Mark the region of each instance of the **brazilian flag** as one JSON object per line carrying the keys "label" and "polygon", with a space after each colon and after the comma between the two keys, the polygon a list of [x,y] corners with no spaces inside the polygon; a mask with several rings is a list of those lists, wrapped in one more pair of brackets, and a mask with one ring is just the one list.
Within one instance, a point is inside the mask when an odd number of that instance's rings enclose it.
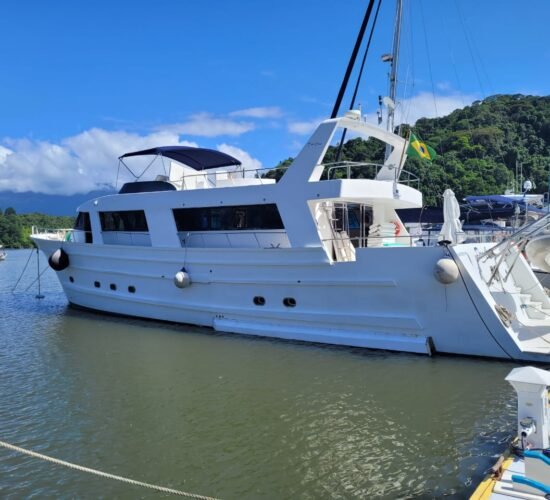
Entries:
{"label": "brazilian flag", "polygon": [[430,160],[434,159],[437,155],[434,149],[427,145],[422,141],[417,138],[414,134],[411,134],[407,154],[412,157],[420,158]]}

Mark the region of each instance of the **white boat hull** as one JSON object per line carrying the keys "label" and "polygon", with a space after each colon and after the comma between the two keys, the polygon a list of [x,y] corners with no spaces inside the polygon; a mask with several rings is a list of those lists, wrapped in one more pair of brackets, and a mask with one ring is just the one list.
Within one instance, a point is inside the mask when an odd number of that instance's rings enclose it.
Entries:
{"label": "white boat hull", "polygon": [[[435,263],[449,252],[444,248],[358,248],[355,262],[331,263],[322,248],[276,249],[185,249],[92,245],[66,242],[63,247],[70,257],[70,266],[57,274],[70,303],[78,306],[111,313],[212,327],[217,331],[350,346],[430,354],[434,352],[547,362],[549,353],[522,352],[487,300],[477,297],[478,289],[456,255],[455,259],[462,269],[461,279],[450,285],[442,285],[433,275]],[[191,286],[181,289],[174,285],[174,275],[184,267],[191,277]],[[59,247],[59,242],[34,239],[47,256]],[[295,299],[296,307],[289,307],[282,304],[285,298]],[[263,297],[266,305],[254,305],[254,297]]]}

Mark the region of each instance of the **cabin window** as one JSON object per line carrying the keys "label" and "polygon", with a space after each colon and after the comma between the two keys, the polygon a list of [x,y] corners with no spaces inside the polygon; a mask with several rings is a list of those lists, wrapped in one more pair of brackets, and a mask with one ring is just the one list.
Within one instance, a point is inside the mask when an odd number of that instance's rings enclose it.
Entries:
{"label": "cabin window", "polygon": [[222,231],[245,230],[274,230],[285,229],[276,204],[264,204],[260,205],[228,206],[222,207],[187,208],[173,209],[174,218],[179,232],[187,231]]}
{"label": "cabin window", "polygon": [[74,226],[75,230],[84,232],[85,238],[85,243],[93,243],[93,237],[91,228],[90,217],[89,212],[79,212]]}
{"label": "cabin window", "polygon": [[136,210],[132,211],[102,212],[99,212],[100,220],[102,231],[140,232],[148,232],[148,226],[144,211],[140,210]]}

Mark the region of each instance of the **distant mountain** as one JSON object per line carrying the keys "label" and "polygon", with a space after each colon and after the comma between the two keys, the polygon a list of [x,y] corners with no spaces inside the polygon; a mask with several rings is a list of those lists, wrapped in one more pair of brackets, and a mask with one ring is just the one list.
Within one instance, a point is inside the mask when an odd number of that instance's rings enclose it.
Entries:
{"label": "distant mountain", "polygon": [[50,215],[63,216],[75,216],[77,207],[87,200],[101,196],[114,193],[115,191],[103,191],[94,191],[89,193],[66,196],[29,192],[17,193],[9,191],[0,191],[0,209],[4,210],[9,207],[13,207],[18,214],[31,213],[37,212]]}

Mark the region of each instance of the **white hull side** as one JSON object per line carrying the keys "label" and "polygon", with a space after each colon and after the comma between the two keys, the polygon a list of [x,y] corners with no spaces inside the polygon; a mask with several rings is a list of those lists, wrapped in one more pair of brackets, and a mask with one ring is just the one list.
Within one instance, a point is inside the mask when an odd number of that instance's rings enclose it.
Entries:
{"label": "white hull side", "polygon": [[[475,304],[471,289],[476,286],[466,278],[446,286],[439,283],[433,276],[434,264],[448,253],[444,248],[374,248],[358,249],[356,262],[330,264],[321,248],[283,249],[187,249],[128,247],[68,243],[63,245],[70,258],[70,266],[57,274],[69,301],[78,306],[119,314],[207,326],[222,331],[316,342],[403,351],[429,353],[432,346],[436,352],[538,361],[546,361],[548,356],[521,352],[489,304]],[[181,290],[173,285],[173,277],[183,266],[189,273],[193,284]],[[58,242],[35,239],[47,256],[60,246]],[[295,298],[297,306],[292,308],[283,306],[284,297]],[[253,305],[254,296],[265,297],[265,306]],[[136,293],[128,293],[128,286],[135,286]],[[93,287],[96,280],[101,284],[100,288]]]}

